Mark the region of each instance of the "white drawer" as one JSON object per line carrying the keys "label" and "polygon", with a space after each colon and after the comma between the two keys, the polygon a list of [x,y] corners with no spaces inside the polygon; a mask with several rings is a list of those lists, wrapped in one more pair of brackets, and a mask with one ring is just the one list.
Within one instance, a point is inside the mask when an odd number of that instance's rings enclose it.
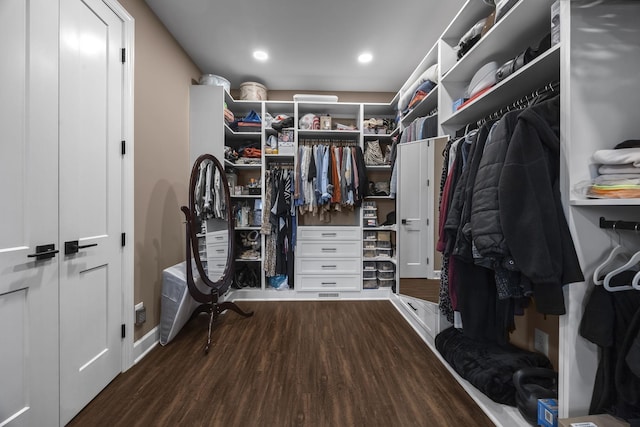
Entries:
{"label": "white drawer", "polygon": [[353,291],[359,291],[361,288],[361,275],[316,275],[298,274],[296,277],[296,282],[295,286],[298,291],[317,291],[330,290]]}
{"label": "white drawer", "polygon": [[352,257],[360,260],[362,252],[361,246],[362,242],[359,240],[355,241],[329,241],[325,242],[305,241],[306,242],[298,241],[296,249],[296,257],[314,257],[333,258]]}
{"label": "white drawer", "polygon": [[433,337],[437,334],[438,310],[437,304],[430,302],[404,296],[400,296],[403,302],[416,317],[425,327],[428,333]]}
{"label": "white drawer", "polygon": [[226,243],[225,244],[217,245],[207,245],[207,257],[208,259],[215,258],[222,258],[226,259],[228,251],[228,247]]}
{"label": "white drawer", "polygon": [[223,243],[226,245],[228,241],[228,231],[226,230],[220,230],[222,231],[218,231],[206,233],[206,239],[207,245],[219,243],[221,244]]}
{"label": "white drawer", "polygon": [[359,274],[362,264],[360,260],[355,258],[349,259],[342,258],[338,259],[332,258],[313,259],[307,258],[301,258],[297,257],[296,259],[295,272],[302,274],[322,274],[326,275],[343,274]]}
{"label": "white drawer", "polygon": [[311,240],[332,241],[361,240],[362,237],[361,232],[361,228],[357,227],[342,227],[302,226],[297,228],[297,234],[298,242]]}

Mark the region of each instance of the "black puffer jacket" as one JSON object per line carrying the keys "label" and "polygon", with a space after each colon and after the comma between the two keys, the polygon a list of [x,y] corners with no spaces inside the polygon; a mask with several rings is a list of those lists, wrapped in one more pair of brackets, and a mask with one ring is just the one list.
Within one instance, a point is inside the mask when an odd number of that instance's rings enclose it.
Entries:
{"label": "black puffer jacket", "polygon": [[470,220],[474,244],[478,252],[483,258],[487,258],[495,262],[500,262],[509,255],[509,250],[505,241],[500,220],[498,186],[509,142],[521,111],[513,111],[502,117],[492,129],[480,161],[472,194],[472,207]]}
{"label": "black puffer jacket", "polygon": [[472,252],[470,219],[471,211],[471,199],[477,171],[490,127],[493,123],[487,123],[480,128],[478,132],[474,136],[475,140],[472,142],[466,165],[454,192],[452,203],[445,225],[445,231],[451,233],[455,233],[454,245],[449,253],[469,262],[473,262]]}
{"label": "black puffer jacket", "polygon": [[561,315],[565,313],[562,285],[584,280],[573,242],[560,201],[559,178],[560,145],[559,134],[560,126],[559,113],[560,101],[557,97],[526,109],[520,114],[507,151],[499,185],[500,219],[507,244],[518,268],[532,283],[537,308],[540,313]]}

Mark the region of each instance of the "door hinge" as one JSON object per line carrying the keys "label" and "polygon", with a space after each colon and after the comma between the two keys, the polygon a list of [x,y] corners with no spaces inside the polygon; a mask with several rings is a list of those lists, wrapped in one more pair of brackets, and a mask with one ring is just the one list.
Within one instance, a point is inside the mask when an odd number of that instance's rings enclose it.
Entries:
{"label": "door hinge", "polygon": [[121,143],[121,154],[124,155],[126,154],[126,141],[122,140]]}
{"label": "door hinge", "polygon": [[430,264],[430,260],[428,256],[426,259],[427,266],[428,265]]}
{"label": "door hinge", "polygon": [[427,179],[427,186],[430,186],[430,181],[431,180]]}
{"label": "door hinge", "polygon": [[126,61],[126,50],[127,49],[123,48],[121,50],[121,62],[124,64]]}
{"label": "door hinge", "polygon": [[121,324],[121,338],[125,338],[126,336],[126,326],[125,324]]}
{"label": "door hinge", "polygon": [[426,221],[426,225],[429,226],[429,220],[427,217]]}
{"label": "door hinge", "polygon": [[126,233],[121,233],[121,246],[124,247],[126,243]]}

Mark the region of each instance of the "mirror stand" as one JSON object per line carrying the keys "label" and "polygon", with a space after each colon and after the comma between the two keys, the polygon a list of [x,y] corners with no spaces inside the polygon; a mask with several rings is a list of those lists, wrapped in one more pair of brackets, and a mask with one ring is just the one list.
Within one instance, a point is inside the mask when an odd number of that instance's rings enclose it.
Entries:
{"label": "mirror stand", "polygon": [[[207,355],[211,345],[211,335],[213,323],[221,313],[227,310],[231,310],[244,317],[249,317],[253,315],[252,311],[244,311],[234,303],[229,301],[219,302],[219,298],[227,292],[233,279],[234,265],[234,224],[228,184],[223,167],[217,158],[209,154],[203,154],[195,161],[191,173],[189,191],[189,207],[185,206],[180,207],[186,218],[186,280],[190,295],[201,305],[192,313],[193,318],[204,312],[209,314],[207,341],[204,351]],[[201,196],[205,194],[205,190],[208,206],[216,204],[216,209],[210,209],[209,216],[217,217],[216,221],[226,226],[226,234],[222,234],[225,230],[219,228],[213,234],[227,247],[216,249],[222,253],[226,252],[226,258],[218,259],[218,268],[216,280],[209,276],[212,269],[206,270],[202,259],[198,231],[200,225],[207,221],[203,213]],[[193,266],[194,262],[200,278],[196,281]],[[206,291],[201,290],[203,284],[207,287]],[[206,263],[211,262],[207,256]]]}

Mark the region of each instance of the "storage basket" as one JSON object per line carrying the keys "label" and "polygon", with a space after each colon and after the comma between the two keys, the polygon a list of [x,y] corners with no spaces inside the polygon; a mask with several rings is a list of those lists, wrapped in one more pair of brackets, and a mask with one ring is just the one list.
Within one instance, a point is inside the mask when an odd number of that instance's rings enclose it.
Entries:
{"label": "storage basket", "polygon": [[377,239],[377,232],[375,231],[365,231],[367,230],[363,231],[363,239],[366,240],[371,240],[376,241]]}
{"label": "storage basket", "polygon": [[240,100],[247,100],[258,101],[267,100],[267,88],[263,85],[259,83],[255,82],[245,82],[240,84]]}
{"label": "storage basket", "polygon": [[395,280],[393,279],[388,279],[386,280],[382,279],[378,279],[378,285],[381,287],[390,287],[394,284]]}
{"label": "storage basket", "polygon": [[375,270],[363,270],[363,278],[366,279],[376,279],[377,275],[377,271]]}
{"label": "storage basket", "polygon": [[377,279],[373,278],[375,279],[367,279],[363,280],[363,288],[366,289],[375,289],[378,287],[378,283]]}
{"label": "storage basket", "polygon": [[377,234],[377,240],[384,241],[390,241],[391,239],[391,232],[389,231],[378,231]]}
{"label": "storage basket", "polygon": [[363,252],[363,256],[366,258],[372,258],[376,257],[377,251],[377,249],[364,249]]}
{"label": "storage basket", "polygon": [[369,270],[376,271],[376,267],[377,263],[374,261],[365,261],[363,264],[363,270]]}
{"label": "storage basket", "polygon": [[390,258],[392,254],[392,249],[390,248],[377,248],[376,251],[376,255],[377,257],[381,257]]}
{"label": "storage basket", "polygon": [[373,240],[364,240],[363,243],[363,248],[366,249],[376,249],[377,247],[377,241]]}
{"label": "storage basket", "polygon": [[392,262],[388,261],[380,261],[375,263],[376,265],[376,269],[379,271],[386,272],[390,271],[393,272],[394,270],[394,265]]}
{"label": "storage basket", "polygon": [[376,246],[377,248],[386,249],[390,249],[391,247],[391,242],[388,240],[380,240],[376,242]]}
{"label": "storage basket", "polygon": [[230,82],[223,77],[213,74],[203,74],[199,80],[199,85],[204,85],[221,86],[228,92],[230,92]]}
{"label": "storage basket", "polygon": [[395,272],[393,271],[378,271],[377,274],[377,278],[383,280],[393,280],[395,277]]}

